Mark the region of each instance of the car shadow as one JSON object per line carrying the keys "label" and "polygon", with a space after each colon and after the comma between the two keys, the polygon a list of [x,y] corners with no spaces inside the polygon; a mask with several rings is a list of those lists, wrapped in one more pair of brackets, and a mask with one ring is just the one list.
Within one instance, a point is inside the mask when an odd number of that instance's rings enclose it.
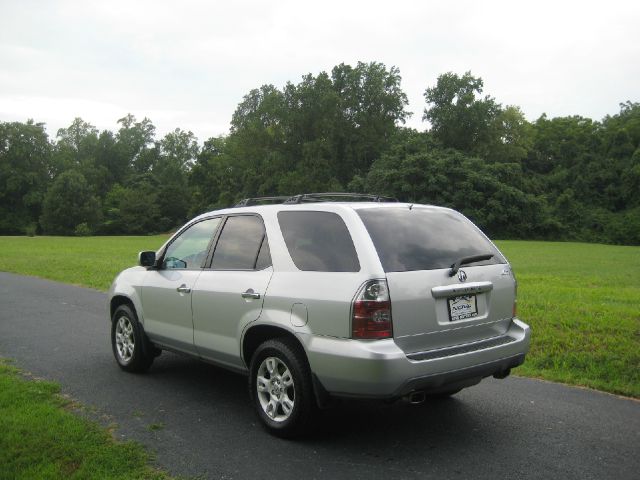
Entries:
{"label": "car shadow", "polygon": [[[354,444],[355,439],[361,444],[378,445],[393,444],[397,446],[420,445],[422,449],[440,447],[463,448],[465,443],[476,439],[482,426],[482,436],[486,438],[491,432],[478,417],[478,411],[467,402],[464,391],[454,397],[427,401],[416,406],[402,400],[390,404],[380,401],[343,399],[330,409],[320,411],[309,434],[295,441],[301,444],[330,445],[332,449]],[[147,375],[149,381],[156,383],[174,394],[179,391],[179,402],[184,408],[185,402],[193,408],[201,407],[199,414],[203,421],[227,422],[230,429],[233,425],[254,429],[256,438],[263,438],[270,435],[261,428],[253,410],[247,391],[247,377],[197,360],[172,354],[163,353]],[[496,435],[500,434],[500,424],[496,426]]]}

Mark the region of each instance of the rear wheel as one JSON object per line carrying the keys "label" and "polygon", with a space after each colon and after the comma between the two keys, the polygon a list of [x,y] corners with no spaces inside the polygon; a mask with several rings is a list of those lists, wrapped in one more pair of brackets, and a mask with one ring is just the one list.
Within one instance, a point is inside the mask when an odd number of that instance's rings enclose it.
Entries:
{"label": "rear wheel", "polygon": [[144,372],[150,367],[155,357],[155,351],[153,346],[149,341],[133,310],[128,305],[121,305],[115,311],[112,318],[111,339],[113,352],[118,364],[123,370],[133,372]]}
{"label": "rear wheel", "polygon": [[309,426],[315,407],[310,371],[306,358],[300,346],[293,341],[285,338],[265,341],[258,348],[252,357],[249,380],[249,389],[252,401],[259,417],[270,433],[283,437],[292,437],[302,434]]}

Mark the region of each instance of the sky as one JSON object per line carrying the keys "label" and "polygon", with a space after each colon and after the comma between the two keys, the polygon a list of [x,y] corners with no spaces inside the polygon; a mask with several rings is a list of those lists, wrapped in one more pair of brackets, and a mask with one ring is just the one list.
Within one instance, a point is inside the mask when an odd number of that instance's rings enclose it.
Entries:
{"label": "sky", "polygon": [[640,2],[630,0],[584,1],[541,0],[503,1],[403,1],[305,1],[134,1],[68,1],[0,0],[0,121],[43,121],[51,138],[79,116],[100,129],[118,130],[117,120],[130,113],[153,120],[158,138],[178,127],[193,132],[200,141],[228,133],[230,119],[237,105],[250,90],[269,83],[281,88],[289,81],[297,84],[304,74],[328,71],[337,64],[375,61],[399,68],[412,115],[406,125],[423,131],[424,90],[436,83],[438,75],[450,71],[460,74],[470,71],[484,80],[484,92],[503,105],[519,105],[530,121],[545,113],[550,117],[576,115],[599,119],[619,112],[619,102],[640,100]]}

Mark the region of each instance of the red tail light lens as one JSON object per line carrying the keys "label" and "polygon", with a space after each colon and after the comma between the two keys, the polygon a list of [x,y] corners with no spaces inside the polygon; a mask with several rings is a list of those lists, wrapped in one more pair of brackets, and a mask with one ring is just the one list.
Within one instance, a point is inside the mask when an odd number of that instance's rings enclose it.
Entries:
{"label": "red tail light lens", "polygon": [[357,339],[372,339],[389,338],[393,336],[391,312],[391,304],[388,292],[386,281],[382,280],[374,280],[366,283],[359,291],[353,303],[352,310],[352,338]]}

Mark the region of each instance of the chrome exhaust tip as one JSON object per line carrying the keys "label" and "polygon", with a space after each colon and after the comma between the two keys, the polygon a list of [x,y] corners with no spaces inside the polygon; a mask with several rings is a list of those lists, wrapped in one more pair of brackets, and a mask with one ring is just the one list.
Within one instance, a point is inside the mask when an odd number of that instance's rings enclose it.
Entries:
{"label": "chrome exhaust tip", "polygon": [[409,403],[413,405],[416,405],[424,403],[426,396],[424,391],[413,391],[415,392],[411,392],[408,396]]}

